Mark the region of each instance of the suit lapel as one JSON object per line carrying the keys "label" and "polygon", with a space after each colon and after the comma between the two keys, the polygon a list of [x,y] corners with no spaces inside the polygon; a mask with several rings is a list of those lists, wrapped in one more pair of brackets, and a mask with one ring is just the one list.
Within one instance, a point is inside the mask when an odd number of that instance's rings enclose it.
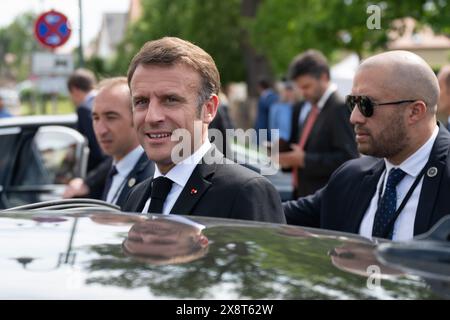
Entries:
{"label": "suit lapel", "polygon": [[[178,198],[175,203],[170,213],[173,214],[178,214],[189,215],[193,214],[192,210],[212,184],[210,181],[210,177],[214,174],[218,162],[214,160],[212,164],[206,164],[203,158],[201,162],[197,165]],[[210,152],[215,152],[215,160],[223,161],[223,155],[213,146],[206,155],[211,154]]]}
{"label": "suit lapel", "polygon": [[449,136],[444,126],[439,123],[439,132],[431,152],[428,168],[432,168],[433,167],[437,169],[437,174],[431,177],[425,172],[424,178],[415,219],[414,228],[414,235],[422,234],[428,230],[430,226],[432,217],[436,202],[436,198],[439,192],[439,186],[445,169],[445,165],[450,145]]}
{"label": "suit lapel", "polygon": [[383,160],[379,160],[373,167],[362,180],[361,184],[358,187],[355,191],[353,203],[350,210],[349,215],[344,223],[345,229],[344,231],[355,233],[358,233],[361,222],[368,207],[376,191],[376,187],[382,173],[385,167],[385,164]]}
{"label": "suit lapel", "polygon": [[435,167],[437,170],[437,175],[433,177],[429,177],[426,172],[424,176],[423,183],[417,209],[416,214],[414,225],[414,235],[422,234],[428,230],[433,211],[436,203],[436,198],[438,193],[440,181],[444,171],[445,164],[438,161],[434,161],[430,163],[430,167]]}
{"label": "suit lapel", "polygon": [[[318,114],[315,122],[314,123],[310,133],[305,144],[305,150],[307,150],[308,146],[309,143],[317,137],[322,135],[319,133],[323,131],[323,130],[325,118],[326,120],[329,116],[327,114],[328,108],[329,110],[331,106],[336,104],[336,99],[338,98],[337,93],[338,92],[333,92],[328,98]],[[305,120],[299,132],[300,132],[299,137],[303,134],[303,130],[308,119],[310,115],[309,113],[308,116]]]}
{"label": "suit lapel", "polygon": [[131,188],[135,186],[138,182],[138,175],[146,168],[148,159],[145,153],[145,151],[140,157],[138,161],[133,168],[126,178],[124,186],[117,201],[117,204],[121,205],[122,204],[126,201],[126,198]]}
{"label": "suit lapel", "polygon": [[144,208],[146,202],[149,198],[151,194],[151,189],[153,177],[152,178],[144,181],[143,184],[142,188],[144,191],[144,193],[140,195],[135,204],[134,209],[133,211],[138,212],[142,212],[142,211]]}

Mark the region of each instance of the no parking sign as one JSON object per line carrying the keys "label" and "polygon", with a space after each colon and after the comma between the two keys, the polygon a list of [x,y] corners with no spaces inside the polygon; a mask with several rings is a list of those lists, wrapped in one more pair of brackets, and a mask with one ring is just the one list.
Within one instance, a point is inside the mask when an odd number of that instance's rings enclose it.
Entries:
{"label": "no parking sign", "polygon": [[36,21],[35,26],[35,35],[38,41],[45,46],[52,49],[61,46],[66,43],[69,38],[71,34],[71,28],[67,18],[64,14],[53,10],[51,10],[40,15]]}

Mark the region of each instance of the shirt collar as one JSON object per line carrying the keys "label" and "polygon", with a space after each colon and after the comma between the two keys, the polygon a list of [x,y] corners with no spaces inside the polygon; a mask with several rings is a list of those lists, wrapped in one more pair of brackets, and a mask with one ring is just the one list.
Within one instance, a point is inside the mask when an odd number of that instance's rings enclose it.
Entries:
{"label": "shirt collar", "polygon": [[85,97],[85,98],[83,102],[83,104],[89,104],[92,99],[94,99],[97,94],[97,91],[95,90],[91,90]]}
{"label": "shirt collar", "polygon": [[322,96],[319,100],[317,104],[317,105],[320,111],[322,109],[329,98],[337,89],[337,88],[336,84],[332,83],[330,83],[328,87]]}
{"label": "shirt collar", "polygon": [[413,154],[404,161],[398,166],[396,166],[391,163],[385,158],[386,172],[389,172],[393,168],[399,168],[414,178],[418,176],[423,167],[425,166],[428,161],[434,143],[437,137],[440,127],[436,126],[430,138]]}
{"label": "shirt collar", "polygon": [[165,175],[160,172],[157,166],[155,166],[154,178],[161,176],[165,176],[181,187],[184,188],[192,173],[197,165],[212,146],[209,140],[207,138],[199,149],[198,149],[190,156],[177,164]]}
{"label": "shirt collar", "polygon": [[124,176],[126,177],[132,170],[138,161],[144,151],[142,147],[139,145],[118,162],[113,162],[117,170],[119,175]]}
{"label": "shirt collar", "polygon": [[269,88],[264,90],[263,90],[261,94],[261,96],[265,98],[266,97],[271,93],[273,92],[273,89]]}

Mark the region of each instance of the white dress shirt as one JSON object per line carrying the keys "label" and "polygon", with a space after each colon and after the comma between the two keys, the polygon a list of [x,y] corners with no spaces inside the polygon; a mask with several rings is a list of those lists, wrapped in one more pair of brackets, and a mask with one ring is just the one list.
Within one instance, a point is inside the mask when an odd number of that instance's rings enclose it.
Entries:
{"label": "white dress shirt", "polygon": [[[439,129],[437,125],[435,129],[426,143],[407,159],[398,166],[394,165],[385,159],[385,164],[386,168],[379,180],[377,186],[376,191],[365,214],[360,227],[359,234],[365,237],[372,238],[372,230],[379,197],[379,191],[381,187],[381,183],[384,182],[382,187],[384,191],[387,181],[387,173],[393,168],[399,168],[406,173],[405,177],[401,180],[397,186],[397,208],[398,208],[419,174],[428,161],[434,143],[438,134]],[[412,239],[414,235],[414,225],[418,204],[423,182],[423,175],[408,201],[396,220],[394,227],[392,240],[403,241]]]}
{"label": "white dress shirt", "polygon": [[317,103],[317,108],[318,106],[319,110],[322,110],[324,106],[330,97],[337,89],[337,85],[333,83],[330,83],[328,87],[321,97]]}
{"label": "white dress shirt", "polygon": [[129,174],[135,166],[144,151],[142,147],[138,146],[129,153],[117,163],[113,162],[113,164],[118,172],[113,178],[112,183],[106,198],[106,202],[114,204],[116,203],[123,188],[127,182],[126,179]]}
{"label": "white dress shirt", "polygon": [[[163,208],[163,214],[169,214],[175,203],[182,191],[198,163],[199,163],[211,147],[210,140],[206,139],[202,146],[190,156],[174,166],[165,176],[159,170],[157,166],[155,166],[155,170],[153,178],[154,179],[160,176],[164,176],[169,179],[173,181],[172,187],[164,203]],[[144,207],[141,213],[147,213],[150,203],[151,197],[146,202]]]}

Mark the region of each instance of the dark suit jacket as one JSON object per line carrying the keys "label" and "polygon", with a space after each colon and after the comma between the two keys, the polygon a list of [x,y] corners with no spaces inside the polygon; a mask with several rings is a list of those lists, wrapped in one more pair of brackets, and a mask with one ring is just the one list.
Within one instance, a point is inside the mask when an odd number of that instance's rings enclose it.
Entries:
{"label": "dark suit jacket", "polygon": [[[262,94],[258,101],[257,109],[257,113],[255,125],[255,130],[265,129],[269,129],[269,117],[270,109],[271,105],[278,101],[279,98],[276,92],[272,89],[268,89],[264,96]],[[267,133],[268,137],[269,142],[270,140],[270,129]],[[257,138],[259,139],[259,134],[257,134]]]}
{"label": "dark suit jacket", "polygon": [[[329,98],[323,107],[312,129],[304,148],[305,152],[305,167],[298,170],[298,176],[299,186],[297,191],[298,196],[305,196],[313,193],[326,185],[331,174],[341,165],[346,161],[359,156],[356,143],[353,127],[350,122],[350,113],[344,102],[336,91]],[[293,126],[291,130],[291,143],[298,143],[300,134],[298,120],[301,108],[304,104],[299,104],[294,107],[293,114]]]}
{"label": "dark suit jacket", "polygon": [[219,130],[222,136],[222,139],[217,141],[211,140],[211,133],[209,136],[212,143],[217,147],[219,151],[225,154],[227,150],[231,150],[229,145],[230,143],[227,138],[226,133],[226,129],[234,129],[234,125],[229,115],[229,106],[220,104],[215,117],[208,127],[208,130],[214,129]]}
{"label": "dark suit jacket", "polygon": [[[290,224],[322,228],[353,233],[358,233],[362,219],[376,191],[376,187],[381,175],[385,168],[384,159],[365,156],[347,162],[334,172],[327,186],[318,191],[313,195],[284,203],[283,206],[287,221]],[[438,169],[437,176],[429,177],[425,174],[418,205],[414,227],[414,236],[428,231],[440,218],[450,213],[450,164],[449,159],[450,135],[444,127],[440,124],[439,133],[430,154],[431,165]]]}
{"label": "dark suit jacket", "polygon": [[[117,200],[116,204],[122,207],[126,200],[131,189],[147,178],[152,177],[154,173],[154,163],[148,159],[144,151],[136,164],[128,175],[124,186]],[[85,182],[89,187],[90,191],[89,198],[101,199],[109,170],[111,169],[112,163],[112,158],[109,158],[99,165],[96,170],[92,171],[86,178]]]}
{"label": "dark suit jacket", "polygon": [[[171,214],[191,215],[226,218],[261,221],[281,223],[285,223],[285,218],[282,210],[280,197],[277,191],[269,181],[264,177],[227,159],[213,147],[209,152],[214,158],[214,162],[209,164],[204,161],[197,165],[188,181],[171,210]],[[151,178],[136,186],[132,191],[122,211],[135,212],[141,212],[151,193]]]}
{"label": "dark suit jacket", "polygon": [[92,107],[93,101],[95,97],[93,95],[88,101],[78,106],[77,107],[76,112],[78,117],[77,126],[77,130],[87,138],[89,148],[88,165],[87,171],[89,172],[98,166],[102,162],[107,158],[103,153],[96,139],[95,134],[93,129],[92,118]]}

